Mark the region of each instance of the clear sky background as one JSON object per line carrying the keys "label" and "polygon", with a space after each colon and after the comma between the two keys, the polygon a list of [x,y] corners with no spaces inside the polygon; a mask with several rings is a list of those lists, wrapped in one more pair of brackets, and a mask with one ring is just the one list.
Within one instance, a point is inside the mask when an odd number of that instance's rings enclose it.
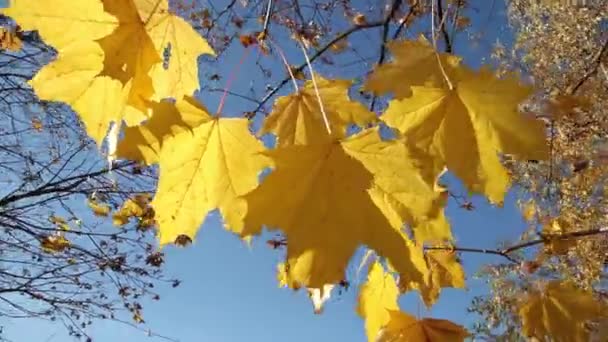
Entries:
{"label": "clear sky background", "polygon": [[[207,219],[193,245],[185,248],[166,247],[166,273],[183,281],[178,288],[160,288],[161,301],[145,303],[143,314],[148,326],[155,332],[183,342],[299,341],[366,341],[363,322],[355,313],[357,287],[364,279],[364,275],[357,277],[353,266],[348,272],[353,287],[341,294],[334,292],[322,315],[315,315],[305,291],[296,292],[276,287],[276,264],[281,261],[282,252],[268,248],[265,243],[266,237],[257,238],[250,247],[222,229],[221,218],[214,212]],[[490,207],[482,198],[474,198],[475,211],[464,211],[451,199],[447,210],[458,246],[485,248],[493,248],[502,240],[515,238],[526,228],[510,194],[503,208]],[[483,263],[502,261],[493,256],[477,254],[462,254],[463,264],[469,279],[467,290],[444,290],[438,303],[431,310],[426,310],[415,292],[402,297],[402,310],[423,316],[450,319],[468,327],[476,318],[465,311],[473,296],[484,293],[487,289],[482,282],[471,277]],[[478,66],[489,51],[489,45],[499,40],[507,45],[511,36],[507,28],[503,1],[482,0],[471,2],[476,9],[471,16],[474,31],[484,33],[479,45],[473,45],[467,36],[456,36],[455,53],[464,57],[467,64]],[[1,322],[6,336],[16,342],[56,342],[71,341],[62,326],[39,320]],[[147,336],[145,332],[116,322],[97,322],[88,331],[95,341],[158,342],[164,339]],[[225,76],[216,86],[224,87],[227,76],[236,66],[243,53],[239,46],[223,55],[217,72]],[[240,72],[238,80],[232,88],[234,92],[246,91],[252,78],[248,73],[254,58],[252,53]],[[238,114],[251,109],[253,105],[230,97],[224,112]],[[204,94],[199,97],[212,109],[217,105],[220,96]],[[303,60],[302,55],[288,54],[291,64],[299,64]],[[274,74],[282,76],[281,66],[278,62]],[[220,9],[223,1],[212,1]],[[456,185],[455,192],[465,192]],[[371,33],[365,39],[376,39]],[[360,34],[352,39],[364,39]]]}

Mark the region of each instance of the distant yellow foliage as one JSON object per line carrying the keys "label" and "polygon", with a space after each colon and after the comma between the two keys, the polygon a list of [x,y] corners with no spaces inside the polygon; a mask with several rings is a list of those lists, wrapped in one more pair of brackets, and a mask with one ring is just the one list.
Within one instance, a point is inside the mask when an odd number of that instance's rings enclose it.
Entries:
{"label": "distant yellow foliage", "polygon": [[522,298],[519,311],[522,320],[524,334],[529,337],[534,337],[542,341],[551,340],[561,342],[579,342],[589,341],[589,332],[585,325],[588,321],[599,319],[608,315],[608,309],[590,293],[576,288],[570,283],[558,281],[552,281],[539,288],[531,289],[526,297]]}

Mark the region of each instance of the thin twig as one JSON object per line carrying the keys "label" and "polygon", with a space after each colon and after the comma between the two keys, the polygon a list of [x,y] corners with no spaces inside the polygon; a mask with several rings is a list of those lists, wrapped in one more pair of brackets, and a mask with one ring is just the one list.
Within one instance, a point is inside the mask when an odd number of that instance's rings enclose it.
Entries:
{"label": "thin twig", "polygon": [[273,0],[268,0],[268,3],[264,21],[263,28],[263,29],[259,37],[265,38],[269,35],[268,34],[270,19],[272,12],[273,4]]}
{"label": "thin twig", "polygon": [[513,263],[518,263],[518,261],[512,257],[507,253],[505,253],[499,250],[488,249],[470,248],[465,247],[447,246],[439,246],[437,247],[425,247],[424,250],[446,250],[460,252],[478,253],[482,254],[486,254],[497,255],[505,258]]}
{"label": "thin twig", "polygon": [[419,5],[419,2],[417,2],[412,5],[411,6],[407,15],[401,21],[401,22],[395,31],[392,37],[392,40],[396,40],[399,36],[402,31],[407,25],[410,18],[412,16]]}
{"label": "thin twig", "polygon": [[[445,80],[448,85],[449,90],[453,90],[454,87],[445,70],[438,52],[437,45],[437,41],[435,31],[435,0],[431,0],[431,29],[432,43],[435,50],[435,55],[440,69]],[[444,16],[440,22],[440,26],[444,26],[444,21],[446,16]],[[441,3],[441,0],[437,0],[438,3]]]}
{"label": "thin twig", "polygon": [[603,55],[608,51],[608,38],[606,40],[601,48],[593,58],[593,64],[592,68],[585,73],[577,82],[570,91],[570,95],[574,95],[581,87],[592,75],[596,73],[602,62]]}
{"label": "thin twig", "polygon": [[445,50],[448,53],[452,53],[452,44],[445,25],[447,16],[443,11],[442,0],[437,0],[437,14],[438,18],[440,21],[440,26],[445,45],[446,45]]}
{"label": "thin twig", "polygon": [[[336,43],[352,34],[361,30],[378,27],[384,25],[384,20],[380,21],[377,21],[361,25],[355,25],[337,36],[309,57],[311,63],[320,57]],[[259,105],[251,112],[255,113],[259,112],[265,104],[269,100],[285,85],[291,81],[291,77],[287,76],[275,87],[271,90],[260,100]],[[307,61],[292,70],[295,73],[302,72],[307,65]]]}
{"label": "thin twig", "polygon": [[541,244],[554,240],[567,240],[601,234],[608,234],[608,227],[602,227],[604,228],[593,229],[562,234],[558,237],[546,236],[541,236],[540,238],[533,240],[516,244],[501,250],[493,249],[486,249],[451,246],[425,247],[425,250],[447,250],[459,252],[465,252],[496,255],[501,256],[514,263],[519,263],[519,261],[512,257],[510,254],[516,251]]}
{"label": "thin twig", "polygon": [[[401,5],[403,0],[395,0],[391,8],[382,25],[383,29],[382,34],[382,42],[381,42],[379,58],[376,66],[382,65],[386,58],[386,44],[388,39],[388,35],[391,21],[394,16]],[[374,96],[370,104],[370,111],[373,111],[377,100],[377,96]]]}

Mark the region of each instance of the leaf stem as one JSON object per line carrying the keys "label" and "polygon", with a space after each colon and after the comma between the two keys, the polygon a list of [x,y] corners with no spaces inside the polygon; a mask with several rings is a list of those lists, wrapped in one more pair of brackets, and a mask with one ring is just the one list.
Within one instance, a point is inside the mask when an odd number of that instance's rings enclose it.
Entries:
{"label": "leaf stem", "polygon": [[[436,7],[435,4],[435,0],[432,0],[431,1],[431,29],[432,43],[435,50],[435,55],[437,59],[439,67],[442,73],[442,74],[448,85],[449,90],[453,90],[454,87],[447,74],[441,61],[440,56],[438,52],[437,45],[437,40],[435,30],[435,11]],[[445,23],[445,18],[448,16],[441,15],[440,17],[441,19],[440,26],[443,26]],[[438,3],[442,0],[436,0]],[[445,39],[448,41],[449,43],[449,39]],[[441,7],[439,5],[439,10]],[[450,49],[452,47],[448,46]]]}
{"label": "leaf stem", "polygon": [[243,65],[246,58],[249,54],[250,52],[250,48],[246,48],[239,62],[236,67],[231,73],[228,80],[221,99],[216,112],[216,116],[220,116],[222,111],[229,91],[242,65]]}
{"label": "leaf stem", "polygon": [[[362,25],[355,25],[350,28],[342,33],[337,35],[330,41],[321,48],[314,53],[310,58],[310,62],[312,62],[323,55],[330,47],[341,40],[346,38],[352,34],[361,30],[373,28],[378,27],[384,25],[384,20],[379,20],[381,21],[376,21]],[[255,113],[259,112],[265,104],[271,98],[284,86],[290,81],[290,77],[288,76],[281,81],[260,100],[258,106],[251,112]],[[292,70],[295,72],[301,72],[307,65],[306,61],[294,69]]]}
{"label": "leaf stem", "polygon": [[329,135],[331,136],[332,132],[330,124],[319,92],[318,87],[315,76],[311,61],[308,55],[304,44],[301,39],[298,40],[301,50],[302,50],[311,75],[311,78],[315,92],[320,108],[326,129]]}
{"label": "leaf stem", "polygon": [[288,72],[293,84],[294,88],[295,93],[299,92],[299,88],[294,74],[288,62],[285,54],[282,48],[276,43],[271,39],[268,40],[276,47],[280,57]]}

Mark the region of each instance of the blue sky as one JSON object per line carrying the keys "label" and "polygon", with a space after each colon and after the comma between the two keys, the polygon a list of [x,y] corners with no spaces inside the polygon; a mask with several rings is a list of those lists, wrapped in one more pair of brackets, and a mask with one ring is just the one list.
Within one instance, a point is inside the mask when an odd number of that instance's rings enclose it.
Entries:
{"label": "blue sky", "polygon": [[[187,248],[168,247],[165,267],[169,275],[180,278],[184,283],[176,289],[160,288],[161,301],[146,303],[144,313],[147,324],[154,332],[185,342],[292,341],[365,341],[363,322],[355,313],[357,287],[353,286],[342,294],[334,293],[322,315],[315,315],[305,292],[295,292],[277,287],[275,268],[282,255],[266,246],[264,237],[256,239],[251,248],[234,236],[222,230],[220,217],[214,212],[207,219],[193,245]],[[482,198],[474,198],[475,211],[464,211],[452,199],[447,210],[458,245],[470,247],[493,248],[500,240],[516,238],[526,227],[514,203],[514,196],[509,196],[503,208],[490,207]],[[487,290],[481,282],[471,279],[471,275],[484,263],[502,261],[490,255],[463,254],[463,264],[469,277],[467,290],[445,290],[437,304],[430,310],[425,309],[415,293],[402,297],[402,309],[415,314],[449,319],[467,326],[476,318],[465,313],[472,297]],[[500,38],[503,42],[510,37],[503,29],[506,24],[502,1],[481,1],[477,12],[472,15],[473,26],[485,34],[481,44],[473,48],[466,36],[458,36],[454,52],[463,56],[468,64],[477,66],[488,53],[488,45]],[[1,322],[7,336],[15,342],[48,342],[70,341],[63,327],[46,321],[30,321]],[[99,322],[87,331],[97,341],[164,341],[160,338],[148,337],[145,332],[114,322]],[[217,85],[221,88],[242,55],[242,49],[237,48],[224,55],[217,72],[225,76]],[[239,80],[230,90],[246,92],[253,77],[247,73],[254,57],[252,53],[240,72]],[[251,108],[252,104],[230,97],[224,111],[236,115]],[[201,99],[212,109],[217,106],[219,95],[201,94]],[[298,64],[303,60],[300,54],[289,52],[288,57],[293,64]],[[283,75],[279,62],[274,74]],[[455,182],[455,192],[463,192]],[[288,84],[284,91],[291,91]],[[200,68],[208,67],[203,63]]]}

